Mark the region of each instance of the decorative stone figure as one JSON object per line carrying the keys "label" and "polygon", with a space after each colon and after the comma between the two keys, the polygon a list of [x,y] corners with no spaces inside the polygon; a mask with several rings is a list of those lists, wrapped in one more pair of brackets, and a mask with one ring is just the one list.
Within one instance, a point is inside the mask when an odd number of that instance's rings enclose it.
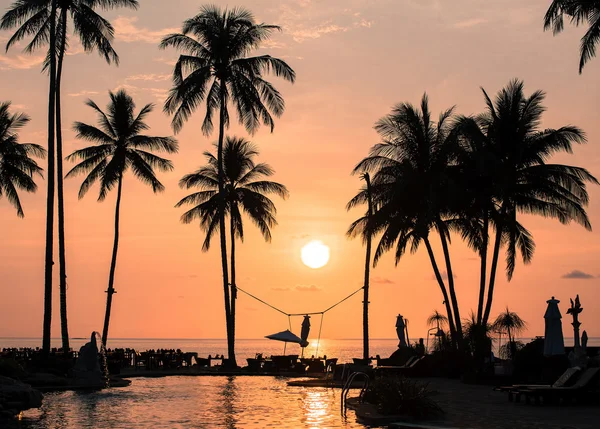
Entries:
{"label": "decorative stone figure", "polygon": [[576,350],[581,346],[580,342],[580,338],[579,329],[581,325],[578,319],[579,315],[583,309],[580,303],[579,295],[577,295],[574,302],[572,298],[570,299],[571,307],[567,310],[567,314],[569,314],[574,318],[572,323],[574,330],[574,346]]}
{"label": "decorative stone figure", "polygon": [[77,384],[94,385],[102,385],[104,382],[104,375],[101,369],[100,365],[97,342],[95,333],[92,333],[90,341],[80,348],[79,355],[73,370],[73,374]]}

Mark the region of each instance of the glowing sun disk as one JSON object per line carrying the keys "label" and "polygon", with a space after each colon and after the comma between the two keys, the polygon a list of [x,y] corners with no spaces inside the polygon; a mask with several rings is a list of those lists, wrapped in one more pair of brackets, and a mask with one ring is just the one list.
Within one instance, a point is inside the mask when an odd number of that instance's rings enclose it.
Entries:
{"label": "glowing sun disk", "polygon": [[316,240],[310,242],[304,246],[301,250],[301,258],[303,263],[307,266],[314,269],[320,268],[324,266],[328,263],[330,256],[330,252],[329,247],[322,243],[321,241]]}

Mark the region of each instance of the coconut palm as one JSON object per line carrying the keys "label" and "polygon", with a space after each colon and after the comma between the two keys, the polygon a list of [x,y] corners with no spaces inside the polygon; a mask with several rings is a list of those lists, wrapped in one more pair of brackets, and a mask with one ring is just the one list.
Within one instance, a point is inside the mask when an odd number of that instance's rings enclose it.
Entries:
{"label": "coconut palm", "polygon": [[[512,278],[515,269],[518,250],[525,264],[530,262],[535,248],[532,236],[517,220],[517,213],[535,214],[556,219],[565,224],[574,221],[589,230],[591,226],[585,209],[589,200],[586,183],[598,184],[598,180],[582,167],[546,163],[553,154],[563,152],[572,153],[572,145],[586,143],[585,134],[579,128],[570,125],[555,129],[540,130],[539,126],[543,112],[544,91],[536,91],[529,97],[524,96],[523,81],[513,80],[492,100],[483,90],[487,111],[476,118],[459,118],[459,127],[468,144],[462,148],[468,155],[457,155],[459,160],[470,155],[481,157],[472,148],[479,144],[492,161],[486,164],[488,178],[484,181],[471,169],[465,169],[463,181],[484,185],[465,190],[466,201],[474,194],[480,194],[471,201],[477,210],[484,206],[496,233],[493,246],[485,309],[480,321],[487,325],[492,305],[497,267],[501,246],[506,244],[506,271],[508,279]],[[483,242],[479,238],[470,242]]]}
{"label": "coconut palm", "polygon": [[[454,286],[454,279],[449,251],[449,229],[444,220],[449,214],[449,202],[454,191],[448,175],[448,166],[452,160],[455,138],[450,120],[453,113],[453,107],[440,114],[437,124],[431,120],[428,104],[428,98],[426,94],[422,98],[420,109],[408,103],[397,104],[390,114],[379,120],[375,127],[383,142],[373,147],[369,156],[358,164],[354,171],[362,172],[367,171],[373,172],[373,197],[377,208],[372,217],[371,226],[366,226],[373,233],[382,233],[374,258],[374,265],[386,251],[396,247],[395,255],[397,264],[410,243],[411,252],[416,252],[421,243],[425,244],[445,305],[452,338],[456,343],[462,336],[459,308]],[[448,284],[447,288],[432,247],[430,237],[431,231],[436,231],[440,238],[444,255]],[[357,229],[362,232],[366,225],[362,221],[351,224],[350,233]]]}
{"label": "coconut palm", "polygon": [[68,47],[68,21],[70,16],[75,34],[81,42],[85,52],[97,51],[109,64],[113,62],[118,63],[118,57],[111,44],[114,34],[114,30],[110,23],[96,13],[95,8],[110,9],[118,7],[138,8],[138,0],[62,0],[55,2],[48,0],[16,0],[2,18],[0,28],[7,29],[19,27],[7,43],[6,50],[27,36],[34,36],[24,50],[29,53],[50,43],[44,67],[55,80],[53,87],[55,88],[56,152],[56,170],[58,210],[59,278],[62,340],[64,351],[69,352],[69,339],[67,323],[65,230],[64,219],[64,208],[61,100],[61,87],[63,64]]}
{"label": "coconut palm", "polygon": [[363,359],[369,359],[369,334],[368,315],[370,275],[372,243],[372,236],[367,228],[374,211],[371,182],[369,173],[365,173],[360,176],[365,182],[365,186],[360,190],[359,194],[352,199],[347,205],[347,210],[350,210],[357,205],[362,203],[367,205],[367,211],[365,215],[355,222],[356,226],[348,231],[348,237],[353,238],[360,233],[366,248],[364,283],[363,288],[364,293],[363,300]]}
{"label": "coconut palm", "polygon": [[514,336],[520,334],[525,330],[527,325],[525,321],[519,317],[517,313],[510,311],[508,307],[503,313],[499,314],[492,324],[492,328],[497,332],[505,332],[508,334],[510,358],[514,358],[516,350],[516,345],[514,340]]}
{"label": "coconut palm", "polygon": [[33,177],[37,175],[42,176],[42,169],[31,156],[45,158],[46,150],[37,144],[25,143],[19,143],[19,136],[18,131],[30,121],[30,117],[22,113],[10,113],[11,102],[2,102],[0,106],[0,198],[5,197],[15,208],[19,217],[24,217],[24,213],[19,196],[18,191],[34,192],[38,189]]}
{"label": "coconut palm", "polygon": [[[44,289],[44,311],[43,322],[42,353],[46,358],[50,352],[52,306],[53,254],[54,199],[55,185],[55,91],[56,67],[56,25],[51,25],[56,22],[58,0],[51,0],[49,14],[47,21],[49,22],[47,35],[43,36],[49,42],[49,59],[48,66],[49,72],[48,121],[47,125],[48,151],[47,184],[45,260]],[[0,29],[7,30],[19,25],[22,19],[30,14],[25,0],[21,0],[14,3],[12,8],[0,19]],[[30,33],[26,28],[21,27],[21,32],[23,36]],[[33,38],[40,42],[43,38]]]}
{"label": "coconut palm", "polygon": [[572,24],[578,26],[585,23],[589,24],[589,28],[581,39],[579,73],[581,74],[584,67],[587,62],[596,55],[596,46],[600,41],[600,0],[553,0],[553,1],[546,13],[544,20],[544,30],[552,28],[555,35],[561,32],[564,28],[564,15],[568,16]]}
{"label": "coconut palm", "polygon": [[[286,199],[288,195],[286,187],[278,183],[261,179],[270,176],[275,172],[269,165],[262,163],[255,164],[254,159],[258,154],[256,147],[244,138],[227,137],[223,150],[223,167],[225,178],[224,194],[226,203],[225,211],[230,220],[230,236],[231,244],[230,259],[232,294],[231,301],[231,328],[232,342],[235,338],[236,284],[235,246],[236,238],[243,241],[244,235],[242,212],[246,213],[251,220],[256,224],[267,242],[271,241],[271,228],[277,224],[275,217],[276,213],[275,204],[265,195],[274,194]],[[217,156],[205,151],[207,164],[193,173],[185,175],[180,182],[180,186],[186,189],[199,188],[200,190],[189,195],[178,202],[176,206],[193,205],[191,209],[185,212],[180,219],[187,224],[199,219],[202,228],[207,232],[203,245],[203,251],[209,251],[211,239],[217,231],[221,217],[220,211],[222,206],[220,202]]]}
{"label": "coconut palm", "polygon": [[152,104],[145,105],[136,116],[134,99],[121,89],[117,93],[109,92],[110,100],[105,114],[91,99],[86,104],[98,113],[99,128],[76,121],[73,128],[77,133],[77,138],[95,143],[96,145],[77,150],[66,158],[70,161],[80,161],[65,177],[87,174],[79,190],[79,199],[83,198],[91,186],[98,181],[100,188],[98,201],[103,201],[109,192],[116,186],[117,192],[115,214],[115,233],[108,284],[106,310],[102,338],[103,343],[106,347],[113,295],[115,293],[114,284],[119,238],[119,222],[123,180],[125,173],[129,170],[142,182],[149,185],[155,193],[163,191],[164,187],[157,177],[155,170],[164,171],[171,171],[173,167],[171,162],[152,153],[156,151],[176,153],[178,149],[177,141],[171,137],[158,137],[144,135],[140,133],[150,127],[144,122],[146,116],[154,109]]}
{"label": "coconut palm", "polygon": [[[234,106],[241,124],[251,133],[257,130],[262,122],[273,130],[274,122],[272,115],[279,117],[283,113],[285,105],[282,96],[264,76],[271,72],[290,82],[295,82],[295,72],[282,60],[266,55],[248,56],[280,28],[274,25],[256,24],[251,13],[243,8],[221,9],[215,6],[203,6],[198,15],[185,21],[180,34],[172,34],[165,37],[160,44],[161,48],[173,47],[183,52],[176,63],[173,74],[173,86],[165,103],[165,110],[173,116],[172,126],[177,134],[190,116],[202,103],[206,101],[206,111],[202,127],[203,134],[210,135],[213,129],[213,115],[219,110],[219,129],[217,155],[219,194],[224,194],[225,178],[222,165],[225,130],[230,124],[229,103]],[[231,310],[227,264],[225,210],[220,210],[221,219],[219,225],[225,308],[227,327],[229,362],[235,366],[235,354],[230,316]],[[220,203],[225,205],[225,199]]]}

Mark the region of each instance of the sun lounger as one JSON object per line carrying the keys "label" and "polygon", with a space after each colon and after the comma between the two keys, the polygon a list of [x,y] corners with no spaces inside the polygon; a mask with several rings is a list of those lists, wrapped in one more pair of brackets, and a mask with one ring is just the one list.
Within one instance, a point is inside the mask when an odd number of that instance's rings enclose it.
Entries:
{"label": "sun lounger", "polygon": [[509,401],[513,402],[515,395],[518,403],[520,399],[520,395],[518,393],[519,390],[525,390],[531,388],[541,388],[564,387],[572,384],[576,377],[580,372],[582,368],[576,367],[567,369],[552,385],[540,385],[522,384],[507,386],[503,386],[495,387],[494,390],[497,391],[508,392],[508,397]]}
{"label": "sun lounger", "polygon": [[524,395],[528,404],[533,397],[536,404],[539,404],[541,400],[545,403],[576,400],[584,397],[589,390],[597,381],[600,372],[600,368],[587,368],[572,386],[554,387],[539,387],[531,386],[517,391],[518,396]]}

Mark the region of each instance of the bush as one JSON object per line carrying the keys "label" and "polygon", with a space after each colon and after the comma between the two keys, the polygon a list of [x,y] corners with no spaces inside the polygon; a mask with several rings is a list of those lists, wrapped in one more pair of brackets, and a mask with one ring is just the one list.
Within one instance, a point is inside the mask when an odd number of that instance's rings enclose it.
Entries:
{"label": "bush", "polygon": [[400,377],[388,377],[384,378],[375,379],[366,391],[363,398],[365,402],[376,405],[378,412],[383,415],[402,415],[411,417],[417,419],[434,418],[443,414],[443,410],[439,407],[437,403],[430,398],[432,392],[426,384]]}

